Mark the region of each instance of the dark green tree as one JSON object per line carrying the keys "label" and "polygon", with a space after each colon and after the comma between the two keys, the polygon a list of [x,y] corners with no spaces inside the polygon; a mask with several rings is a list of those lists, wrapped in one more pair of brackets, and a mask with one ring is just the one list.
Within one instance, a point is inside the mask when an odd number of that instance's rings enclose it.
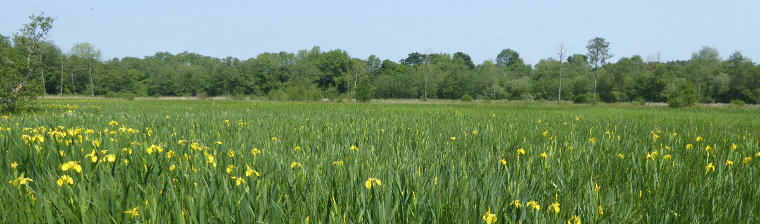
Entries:
{"label": "dark green tree", "polygon": [[8,43],[8,39],[4,37],[0,38],[3,43],[0,43],[0,56],[3,64],[8,64],[0,70],[0,102],[0,106],[3,110],[12,111],[24,107],[30,101],[36,98],[43,90],[41,87],[42,80],[35,79],[35,71],[40,69],[41,53],[41,47],[48,35],[49,30],[52,28],[53,18],[45,16],[43,12],[39,15],[32,15],[28,18],[32,21],[20,29],[21,34],[15,34],[13,39],[15,43],[13,47]]}
{"label": "dark green tree", "polygon": [[594,75],[593,80],[594,84],[593,93],[596,98],[597,90],[598,68],[605,64],[606,64],[606,60],[614,56],[610,51],[610,43],[601,37],[596,37],[596,38],[589,40],[587,47],[588,52],[587,56],[590,64],[594,66]]}
{"label": "dark green tree", "polygon": [[501,51],[497,56],[496,60],[496,64],[503,67],[507,67],[516,64],[523,64],[523,60],[520,57],[519,53],[513,50],[508,48]]}
{"label": "dark green tree", "polygon": [[368,102],[373,98],[374,98],[375,93],[375,89],[370,80],[367,74],[363,75],[362,75],[356,87],[356,92],[355,96],[356,100],[360,101],[361,102]]}

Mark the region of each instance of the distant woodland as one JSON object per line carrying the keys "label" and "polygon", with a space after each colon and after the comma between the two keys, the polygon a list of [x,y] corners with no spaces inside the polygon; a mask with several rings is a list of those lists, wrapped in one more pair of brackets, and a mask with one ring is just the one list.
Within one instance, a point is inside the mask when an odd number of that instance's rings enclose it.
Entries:
{"label": "distant woodland", "polygon": [[[4,77],[24,77],[24,89],[42,94],[87,95],[114,97],[155,96],[196,96],[201,97],[222,96],[263,98],[275,100],[289,100],[350,99],[362,94],[374,99],[453,99],[573,101],[581,103],[597,100],[605,102],[625,102],[632,101],[667,102],[669,98],[689,93],[697,102],[712,103],[726,103],[739,100],[756,105],[760,100],[760,66],[737,51],[723,58],[715,48],[705,47],[696,50],[689,59],[663,62],[656,56],[650,56],[645,59],[638,55],[618,57],[612,62],[614,46],[600,37],[589,40],[586,52],[567,53],[563,46],[558,46],[556,55],[549,55],[534,65],[525,63],[518,52],[505,48],[494,59],[475,64],[467,53],[410,53],[404,58],[382,59],[372,55],[367,58],[355,58],[342,49],[324,50],[319,47],[293,52],[262,53],[252,58],[242,59],[232,57],[218,58],[187,52],[176,54],[161,52],[141,58],[133,57],[102,59],[100,50],[85,42],[64,49],[43,38],[38,38],[39,42],[30,42],[22,33],[9,36],[0,35],[0,74]],[[8,78],[1,88],[11,89],[21,87]]]}

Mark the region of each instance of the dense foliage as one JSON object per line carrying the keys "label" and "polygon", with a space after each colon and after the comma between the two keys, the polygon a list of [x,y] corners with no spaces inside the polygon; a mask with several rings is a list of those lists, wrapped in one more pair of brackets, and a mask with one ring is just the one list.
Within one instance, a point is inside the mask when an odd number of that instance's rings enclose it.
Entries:
{"label": "dense foliage", "polygon": [[[645,61],[641,56],[620,57],[616,62],[609,61],[615,46],[600,36],[590,40],[587,52],[563,54],[562,58],[545,58],[534,65],[526,64],[517,51],[510,49],[503,49],[495,58],[476,65],[464,52],[423,54],[415,52],[397,61],[387,59],[383,60],[373,55],[365,59],[353,58],[345,51],[339,49],[324,51],[318,47],[296,52],[263,53],[248,59],[210,57],[188,52],[176,54],[161,52],[141,58],[130,57],[102,60],[100,51],[88,43],[78,43],[66,52],[50,42],[40,42],[38,59],[40,68],[30,71],[15,68],[24,63],[28,45],[14,43],[7,37],[0,36],[0,76],[15,77],[17,73],[34,72],[26,75],[33,83],[28,86],[42,88],[33,91],[42,94],[74,94],[132,98],[136,96],[225,96],[265,98],[279,100],[317,100],[325,98],[356,98],[358,84],[362,77],[368,77],[374,91],[372,98],[435,99],[461,99],[465,94],[477,99],[502,100],[557,100],[570,101],[587,98],[607,102],[628,102],[640,97],[649,102],[666,102],[681,81],[689,82],[696,90],[696,99],[706,103],[727,103],[735,99],[754,104],[760,102],[760,66],[737,51],[725,59],[721,58],[717,50],[710,47],[699,48],[689,60],[662,62],[654,56]],[[562,88],[560,88],[560,66],[562,66]],[[10,85],[3,85],[3,89],[11,89]]]}
{"label": "dense foliage", "polygon": [[43,109],[27,114],[19,113],[0,118],[0,215],[0,223],[321,223],[531,223],[564,223],[578,219],[582,223],[759,223],[760,202],[757,175],[760,171],[759,124],[756,110],[743,108],[716,108],[672,109],[661,107],[559,105],[534,103],[448,104],[353,104],[232,101],[184,101],[144,100],[58,101],[42,100]]}

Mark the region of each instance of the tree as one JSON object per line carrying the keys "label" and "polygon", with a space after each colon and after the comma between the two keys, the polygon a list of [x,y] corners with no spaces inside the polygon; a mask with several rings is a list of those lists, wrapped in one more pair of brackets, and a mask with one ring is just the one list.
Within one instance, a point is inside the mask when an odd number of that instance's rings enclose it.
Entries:
{"label": "tree", "polygon": [[668,96],[668,106],[674,108],[694,105],[699,99],[699,97],[696,89],[690,82],[680,79],[675,82],[673,88],[670,92]]}
{"label": "tree", "polygon": [[427,54],[423,54],[416,52],[412,53],[410,53],[407,58],[400,60],[400,63],[404,65],[419,65],[423,64],[427,62],[429,58]]}
{"label": "tree", "polygon": [[361,102],[368,102],[374,97],[375,91],[374,87],[371,82],[368,76],[369,75],[363,74],[365,75],[362,75],[356,87],[356,99]]}
{"label": "tree", "polygon": [[516,64],[523,64],[522,60],[517,52],[513,50],[508,48],[501,51],[497,56],[496,60],[496,64],[503,67],[507,67]]}
{"label": "tree", "polygon": [[457,52],[453,55],[453,59],[454,61],[463,65],[470,69],[473,69],[475,66],[470,56],[462,52]]}
{"label": "tree", "polygon": [[82,43],[77,43],[69,50],[69,55],[76,56],[86,60],[88,67],[88,72],[90,84],[91,95],[94,96],[94,85],[92,71],[92,62],[100,60],[102,55],[100,50],[95,49],[93,45],[87,42]]}
{"label": "tree", "polygon": [[564,43],[561,43],[558,47],[557,51],[559,51],[557,53],[559,57],[558,59],[559,61],[559,80],[558,95],[557,102],[560,102],[561,100],[562,86],[562,67],[564,58],[564,54],[565,56],[567,50],[564,45]]}
{"label": "tree", "polygon": [[692,57],[688,64],[688,75],[692,75],[693,84],[696,88],[697,92],[700,96],[704,95],[704,90],[710,80],[716,75],[718,75],[719,66],[721,61],[718,50],[712,47],[707,46],[703,46],[699,51],[692,53]]}
{"label": "tree", "polygon": [[589,40],[587,47],[588,53],[588,57],[589,63],[594,66],[594,75],[593,79],[594,85],[593,91],[595,99],[596,100],[597,89],[598,69],[600,66],[605,64],[607,59],[613,57],[613,55],[610,51],[610,43],[601,37],[596,37],[596,38]]}
{"label": "tree", "polygon": [[41,58],[41,43],[46,39],[55,19],[44,16],[44,12],[39,15],[32,15],[28,18],[32,21],[19,30],[22,32],[14,35],[15,48],[22,47],[25,56],[25,60],[20,58],[18,54],[13,52],[6,38],[2,38],[6,49],[4,55],[3,64],[10,64],[9,68],[4,66],[1,72],[2,78],[0,85],[0,107],[5,110],[11,111],[19,108],[25,106],[25,103],[35,98],[40,92],[28,87],[35,87],[37,83],[30,85],[29,81],[33,79],[34,71],[40,67],[39,64]]}

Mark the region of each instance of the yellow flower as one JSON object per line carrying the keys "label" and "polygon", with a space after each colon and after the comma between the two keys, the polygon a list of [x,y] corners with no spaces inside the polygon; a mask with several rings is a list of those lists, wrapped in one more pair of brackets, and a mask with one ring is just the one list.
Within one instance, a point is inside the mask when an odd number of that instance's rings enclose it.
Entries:
{"label": "yellow flower", "polygon": [[540,205],[535,201],[530,201],[526,203],[526,207],[531,208],[536,210],[540,210]]}
{"label": "yellow flower", "polygon": [[73,185],[73,180],[70,176],[66,175],[62,175],[56,182],[59,186],[63,186],[65,184]]}
{"label": "yellow flower", "polygon": [[138,213],[139,206],[135,207],[129,210],[123,212],[123,213],[128,214],[133,218],[134,217],[139,216],[139,211]]}
{"label": "yellow flower", "polygon": [[341,159],[341,161],[336,161],[331,164],[333,165],[344,165],[344,163]]}
{"label": "yellow flower", "polygon": [[601,187],[596,183],[595,182],[594,192],[598,192],[599,191]]}
{"label": "yellow flower", "polygon": [[760,157],[760,152],[759,152],[754,155],[756,157]]}
{"label": "yellow flower", "polygon": [[256,148],[255,148],[251,150],[250,149],[251,154],[255,157],[262,152],[258,149]]}
{"label": "yellow flower", "polygon": [[235,180],[236,186],[238,186],[242,184],[245,184],[245,180],[242,178],[236,177],[232,176],[234,177],[230,177],[234,180]]}
{"label": "yellow flower", "polygon": [[540,154],[539,157],[543,157],[544,159],[548,158],[548,154],[545,152],[544,152]]}
{"label": "yellow flower", "polygon": [[292,162],[291,164],[291,168],[293,169],[301,167],[301,164],[297,162]]}
{"label": "yellow flower", "polygon": [[548,130],[544,130],[546,131],[541,134],[544,136],[544,137],[548,135],[549,131],[548,133]]}
{"label": "yellow flower", "polygon": [[577,215],[573,215],[572,217],[567,220],[567,224],[581,224],[581,220],[580,219]]}
{"label": "yellow flower", "polygon": [[703,141],[703,138],[701,137],[697,137],[696,140],[698,142]]}
{"label": "yellow flower", "polygon": [[713,149],[710,145],[706,145],[708,146],[705,146],[705,151],[709,152],[710,151]]}
{"label": "yellow flower", "polygon": [[93,146],[93,147],[98,148],[100,147],[101,143],[99,139],[95,139],[91,141],[91,142]]}
{"label": "yellow flower", "polygon": [[172,157],[176,156],[176,154],[173,150],[169,150],[169,152],[168,150],[165,156],[167,159],[171,159]]}
{"label": "yellow flower", "polygon": [[730,166],[734,165],[734,162],[730,160],[727,160],[726,162],[726,166]]}
{"label": "yellow flower", "polygon": [[560,212],[560,203],[554,202],[556,203],[551,204],[548,209],[550,211],[554,211],[555,213],[556,214]]}
{"label": "yellow flower", "polygon": [[598,208],[598,213],[599,215],[603,215],[604,213],[602,205],[599,205]]}
{"label": "yellow flower", "polygon": [[272,137],[271,139],[272,141],[276,141],[279,140],[275,137]]}
{"label": "yellow flower", "polygon": [[687,149],[692,149],[693,147],[693,145],[692,144],[688,144],[684,147]]}
{"label": "yellow flower", "polygon": [[618,154],[618,158],[623,159],[625,157],[624,154]]}
{"label": "yellow flower", "polygon": [[499,163],[503,164],[501,165],[506,165],[507,163],[508,162],[504,159],[501,159],[500,161],[499,159]]}
{"label": "yellow flower", "polygon": [[254,175],[258,177],[259,176],[261,175],[255,170],[249,167],[251,166],[247,165],[246,164],[246,169],[245,176],[248,177],[252,175]]}
{"label": "yellow flower", "polygon": [[150,147],[146,149],[146,152],[149,154],[151,154],[155,152],[163,152],[164,149],[160,146],[156,145],[151,145]]}
{"label": "yellow flower", "polygon": [[353,145],[351,145],[350,150],[354,151],[358,151],[359,150],[357,146]]}
{"label": "yellow flower", "polygon": [[373,185],[381,186],[380,185],[382,184],[380,180],[375,178],[368,178],[367,182],[366,180],[365,182],[365,186],[367,189],[371,189]]}
{"label": "yellow flower", "polygon": [[743,161],[744,165],[745,164],[749,163],[752,159],[752,157],[745,157]]}
{"label": "yellow flower", "polygon": [[731,143],[731,145],[730,149],[732,150],[736,150],[738,147],[739,146],[733,143]]}
{"label": "yellow flower", "polygon": [[515,208],[519,208],[523,206],[522,205],[519,200],[515,200],[513,201],[507,205],[514,206]]}
{"label": "yellow flower", "polygon": [[713,171],[715,170],[715,166],[714,168],[713,163],[710,163],[705,167],[706,171]]}
{"label": "yellow flower", "polygon": [[231,148],[228,152],[228,156],[231,158],[234,158],[235,154],[235,153]]}
{"label": "yellow flower", "polygon": [[175,165],[171,165],[169,168],[170,171],[172,171],[176,170],[177,166]]}
{"label": "yellow flower", "polygon": [[226,169],[226,171],[228,174],[232,174],[231,173],[233,170],[234,169],[237,167],[233,165],[228,165]]}
{"label": "yellow flower", "polygon": [[497,220],[497,218],[495,214],[492,214],[490,209],[489,207],[487,213],[485,213],[482,217],[484,221],[488,224],[492,224],[496,222]]}
{"label": "yellow flower", "polygon": [[207,160],[206,159],[206,164],[210,164],[214,167],[218,166],[217,165],[217,163],[215,159],[215,156],[206,152],[207,151],[203,151],[204,155],[205,156]]}
{"label": "yellow flower", "polygon": [[665,155],[663,158],[664,160],[668,160],[672,159],[672,156],[668,154],[669,155]]}
{"label": "yellow flower", "polygon": [[180,140],[176,143],[179,145],[183,145],[183,146],[187,143],[189,142],[186,140]]}
{"label": "yellow flower", "polygon": [[117,126],[120,124],[118,122],[114,121],[110,121],[109,124],[111,126]]}
{"label": "yellow flower", "polygon": [[86,158],[90,158],[93,163],[97,162],[98,158],[96,151],[93,149],[91,153],[90,153],[85,156]]}
{"label": "yellow flower", "polygon": [[301,147],[300,146],[296,146],[293,150],[293,151],[297,151],[296,152],[301,150]]}
{"label": "yellow flower", "polygon": [[16,179],[8,182],[14,186],[17,186],[26,184],[33,181],[31,178],[24,177],[24,173],[23,173]]}
{"label": "yellow flower", "polygon": [[220,145],[223,143],[220,141],[215,141],[214,144]]}
{"label": "yellow flower", "polygon": [[517,150],[517,154],[520,155],[524,155],[525,154],[525,150],[522,148],[521,148]]}
{"label": "yellow flower", "polygon": [[592,143],[595,143],[596,139],[593,137],[591,138],[590,139],[589,141]]}
{"label": "yellow flower", "polygon": [[70,169],[72,169],[78,173],[81,173],[82,169],[82,168],[78,161],[70,161],[61,165],[61,169],[62,171],[66,171]]}
{"label": "yellow flower", "polygon": [[13,169],[17,169],[16,168],[18,165],[19,164],[15,161],[11,164],[10,164]]}
{"label": "yellow flower", "polygon": [[456,139],[456,137],[450,137],[451,142],[452,141],[455,141]]}
{"label": "yellow flower", "polygon": [[113,162],[117,161],[116,160],[116,156],[112,154],[111,154],[104,156],[102,159],[102,161]]}

